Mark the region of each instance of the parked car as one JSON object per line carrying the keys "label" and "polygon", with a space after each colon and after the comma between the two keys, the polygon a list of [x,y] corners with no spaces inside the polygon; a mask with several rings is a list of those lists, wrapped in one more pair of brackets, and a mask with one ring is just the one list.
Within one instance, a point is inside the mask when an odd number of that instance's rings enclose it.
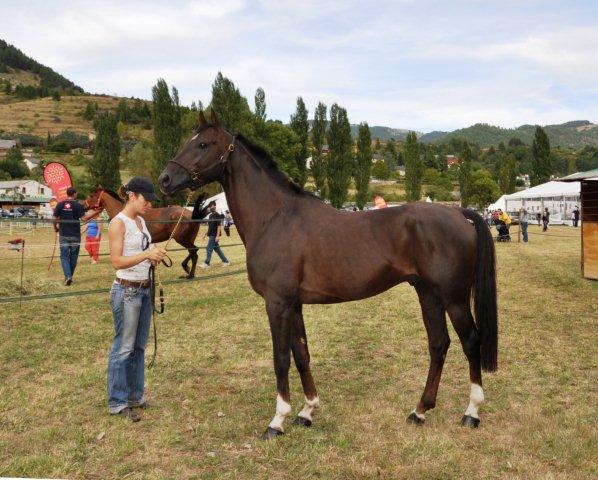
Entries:
{"label": "parked car", "polygon": [[10,211],[6,209],[1,209],[0,212],[0,218],[9,218],[10,216]]}

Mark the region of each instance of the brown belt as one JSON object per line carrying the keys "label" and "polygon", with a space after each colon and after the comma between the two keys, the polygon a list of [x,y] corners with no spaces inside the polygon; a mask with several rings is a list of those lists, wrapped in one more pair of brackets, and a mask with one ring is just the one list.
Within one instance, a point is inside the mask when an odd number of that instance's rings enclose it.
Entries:
{"label": "brown belt", "polygon": [[146,288],[150,286],[150,282],[148,278],[148,280],[140,281],[132,281],[116,277],[115,281],[120,284],[124,286],[127,286],[137,288]]}

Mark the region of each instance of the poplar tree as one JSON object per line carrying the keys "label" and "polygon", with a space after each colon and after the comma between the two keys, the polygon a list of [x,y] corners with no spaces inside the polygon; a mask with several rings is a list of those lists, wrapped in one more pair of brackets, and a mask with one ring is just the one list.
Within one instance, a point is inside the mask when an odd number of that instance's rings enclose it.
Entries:
{"label": "poplar tree", "polygon": [[169,93],[168,86],[163,79],[159,79],[156,85],[152,88],[153,106],[153,159],[151,173],[152,180],[156,183],[159,176],[167,164],[176,154],[180,146],[182,133],[181,120],[181,111],[179,103],[178,92],[173,86],[172,91],[172,95]]}
{"label": "poplar tree", "polygon": [[312,129],[312,158],[311,169],[314,180],[315,188],[319,192],[319,196],[323,199],[327,198],[326,167],[326,159],[322,153],[322,150],[326,140],[327,120],[327,106],[320,102],[316,108],[314,118]]}
{"label": "poplar tree", "polygon": [[419,201],[421,198],[421,190],[423,175],[423,163],[420,157],[419,150],[419,145],[416,133],[411,131],[407,134],[404,152],[405,164],[405,183],[406,199],[408,202],[415,201]]}
{"label": "poplar tree", "polygon": [[327,182],[331,204],[336,208],[341,208],[346,199],[351,176],[352,164],[352,141],[350,125],[346,110],[335,103],[332,106],[330,112],[330,128],[328,134],[328,143],[330,151],[327,166]]}
{"label": "poplar tree", "polygon": [[466,209],[470,203],[471,197],[472,169],[472,153],[468,142],[464,142],[463,147],[459,161],[458,172],[461,200],[461,206]]}
{"label": "poplar tree", "polygon": [[500,176],[499,181],[501,193],[506,194],[510,194],[515,191],[516,173],[516,161],[515,157],[511,152],[502,158],[500,169]]}
{"label": "poplar tree", "polygon": [[250,109],[246,98],[241,94],[239,90],[232,81],[225,77],[219,71],[212,86],[212,97],[210,105],[211,109],[215,111],[218,117],[219,124],[233,134],[240,133],[250,139],[254,139],[255,135],[254,124],[254,115]]}
{"label": "poplar tree", "polygon": [[117,128],[117,117],[109,112],[105,112],[97,116],[95,122],[96,137],[94,143],[93,154],[93,158],[89,165],[88,169],[93,182],[94,183],[103,187],[115,190],[121,185],[120,170],[119,172],[120,141]]}
{"label": "poplar tree", "polygon": [[298,170],[298,177],[294,179],[302,188],[307,180],[306,160],[308,155],[308,132],[309,128],[308,117],[308,111],[302,98],[303,97],[297,97],[297,105],[295,114],[291,116],[290,127],[299,139],[300,144],[300,148],[296,155],[295,160]]}
{"label": "poplar tree", "polygon": [[532,185],[537,185],[549,181],[551,172],[550,155],[550,145],[548,137],[544,130],[539,126],[537,126],[532,146],[532,153],[533,159],[532,166],[533,170],[532,181]]}
{"label": "poplar tree", "polygon": [[356,197],[356,204],[361,211],[367,202],[369,196],[368,191],[369,182],[372,164],[371,137],[371,133],[368,124],[365,122],[359,125],[359,133],[357,143],[357,153],[355,173],[355,184],[357,192]]}

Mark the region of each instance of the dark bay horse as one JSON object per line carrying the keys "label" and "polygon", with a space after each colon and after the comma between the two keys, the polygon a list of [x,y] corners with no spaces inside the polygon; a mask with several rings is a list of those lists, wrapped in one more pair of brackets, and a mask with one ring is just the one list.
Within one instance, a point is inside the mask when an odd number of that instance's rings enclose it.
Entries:
{"label": "dark bay horse", "polygon": [[[426,384],[419,403],[408,417],[409,423],[424,424],[426,411],[434,407],[442,370],[449,344],[445,311],[449,317],[458,335],[469,364],[471,387],[468,407],[461,421],[464,426],[477,427],[479,423],[478,408],[484,399],[481,370],[494,371],[497,367],[498,333],[494,243],[488,227],[477,213],[463,209],[427,203],[411,203],[401,207],[355,213],[336,210],[294,184],[276,165],[267,153],[240,136],[234,136],[218,126],[215,114],[208,125],[202,112],[198,131],[169,163],[158,180],[163,193],[172,194],[184,188],[196,188],[214,181],[222,185],[239,233],[246,248],[248,277],[253,289],[264,298],[272,335],[277,391],[276,413],[263,437],[269,438],[283,433],[283,422],[291,411],[288,376],[291,352],[300,375],[306,401],[294,422],[306,426],[311,426],[313,410],[320,404],[310,369],[310,359],[301,305],[342,302],[363,299],[380,293],[402,282],[408,281],[417,291],[427,333],[431,360]],[[475,320],[470,307],[471,296],[474,300]]]}
{"label": "dark bay horse", "polygon": [[[194,243],[199,229],[199,222],[183,223],[187,220],[198,220],[207,216],[208,208],[202,205],[205,195],[201,194],[197,199],[192,212],[179,206],[174,206],[150,209],[143,217],[147,222],[147,228],[151,235],[153,243],[167,241],[175,227],[182,211],[183,215],[181,222],[175,232],[173,239],[188,251],[187,257],[183,260],[182,265],[188,279],[194,278],[198,259],[197,248]],[[117,215],[124,207],[124,201],[112,190],[101,188],[95,188],[85,201],[86,207],[94,209],[105,209],[110,219]],[[163,220],[169,223],[158,223]]]}

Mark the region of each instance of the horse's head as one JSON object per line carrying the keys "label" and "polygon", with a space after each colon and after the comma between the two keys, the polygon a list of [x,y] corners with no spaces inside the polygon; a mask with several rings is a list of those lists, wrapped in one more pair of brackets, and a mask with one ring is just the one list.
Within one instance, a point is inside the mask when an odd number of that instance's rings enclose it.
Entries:
{"label": "horse's head", "polygon": [[158,184],[162,192],[167,195],[171,195],[185,188],[195,189],[214,181],[220,181],[224,172],[225,164],[234,146],[232,146],[233,138],[228,132],[219,126],[215,112],[212,109],[211,123],[207,122],[202,111],[199,115],[199,126],[197,132],[183,147],[176,157],[169,162],[158,179]]}
{"label": "horse's head", "polygon": [[91,194],[86,197],[84,201],[84,206],[88,209],[97,210],[105,208],[101,204],[102,198],[105,193],[104,189],[100,187],[97,187],[92,190]]}

